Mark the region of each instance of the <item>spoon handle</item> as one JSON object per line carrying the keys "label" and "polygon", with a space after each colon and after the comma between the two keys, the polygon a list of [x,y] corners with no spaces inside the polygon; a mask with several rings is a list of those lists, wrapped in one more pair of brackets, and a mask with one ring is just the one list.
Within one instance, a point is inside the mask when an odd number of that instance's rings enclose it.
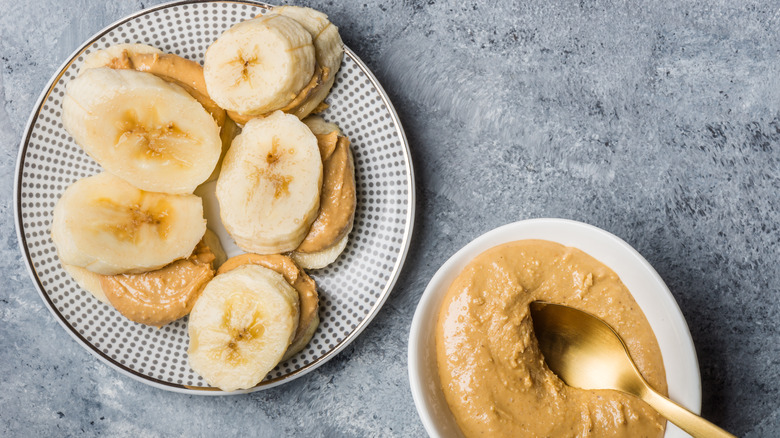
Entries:
{"label": "spoon handle", "polygon": [[735,436],[717,426],[656,392],[648,386],[641,398],[663,416],[670,421],[695,438],[736,438]]}

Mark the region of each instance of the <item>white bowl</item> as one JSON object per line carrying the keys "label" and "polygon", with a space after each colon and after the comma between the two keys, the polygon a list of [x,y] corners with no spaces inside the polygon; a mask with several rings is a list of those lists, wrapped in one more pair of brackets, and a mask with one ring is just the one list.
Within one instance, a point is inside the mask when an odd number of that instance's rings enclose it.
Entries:
{"label": "white bowl", "polygon": [[[475,239],[452,256],[434,275],[423,294],[417,308],[411,325],[408,354],[409,374],[411,390],[418,413],[428,434],[433,437],[462,437],[440,388],[436,362],[434,330],[441,304],[447,290],[454,279],[474,257],[488,249],[506,242],[525,239],[542,239],[556,242],[582,250],[611,268],[628,288],[646,316],[660,345],[667,377],[670,398],[696,413],[701,411],[701,384],[698,364],[691,336],[683,316],[674,298],[658,274],[642,256],[623,240],[599,228],[575,221],[559,219],[533,219],[513,223],[497,228]],[[665,438],[689,436],[668,422]]]}

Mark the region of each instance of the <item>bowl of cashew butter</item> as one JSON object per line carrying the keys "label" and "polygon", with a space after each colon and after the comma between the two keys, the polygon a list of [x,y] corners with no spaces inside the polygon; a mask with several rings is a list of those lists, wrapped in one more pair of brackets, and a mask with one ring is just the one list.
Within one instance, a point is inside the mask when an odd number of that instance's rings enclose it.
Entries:
{"label": "bowl of cashew butter", "polygon": [[656,389],[696,413],[701,409],[701,385],[698,365],[690,333],[674,297],[651,265],[633,247],[614,235],[585,223],[561,219],[531,219],[508,224],[483,234],[454,254],[433,276],[421,298],[411,326],[408,355],[410,384],[417,411],[430,437],[594,436],[641,437],[682,437],[686,435],[637,398],[611,390],[585,390],[565,385],[545,364],[534,335],[528,304],[537,299],[577,307],[603,318],[624,338],[631,354],[646,380]]}

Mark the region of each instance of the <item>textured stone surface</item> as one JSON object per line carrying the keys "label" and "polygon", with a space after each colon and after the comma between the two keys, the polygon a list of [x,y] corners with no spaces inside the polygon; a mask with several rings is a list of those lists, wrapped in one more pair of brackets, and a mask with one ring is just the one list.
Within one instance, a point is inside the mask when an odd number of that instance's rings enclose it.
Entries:
{"label": "textured stone surface", "polygon": [[377,318],[351,346],[317,371],[282,387],[245,396],[217,398],[186,396],[158,390],[119,375],[76,344],[45,308],[21,263],[13,222],[12,185],[19,140],[38,95],[57,68],[81,42],[115,20],[158,2],[85,0],[53,2],[34,0],[24,7],[12,0],[0,0],[0,178],[5,189],[0,198],[3,280],[0,292],[0,370],[5,386],[0,395],[0,436],[201,436],[418,436],[425,435],[411,399],[406,372],[406,343],[412,315],[423,288],[438,267],[460,247],[489,229],[524,218],[561,217],[588,222],[622,237],[648,259],[671,288],[687,320],[696,345],[702,373],[704,415],[741,436],[780,436],[780,269],[776,266],[780,255],[780,69],[780,2],[712,0],[638,2],[533,0],[488,7],[477,1],[332,2],[316,1],[308,4],[327,12],[341,30],[344,41],[373,69],[397,108],[411,143],[418,186],[417,221],[414,239],[401,279]]}

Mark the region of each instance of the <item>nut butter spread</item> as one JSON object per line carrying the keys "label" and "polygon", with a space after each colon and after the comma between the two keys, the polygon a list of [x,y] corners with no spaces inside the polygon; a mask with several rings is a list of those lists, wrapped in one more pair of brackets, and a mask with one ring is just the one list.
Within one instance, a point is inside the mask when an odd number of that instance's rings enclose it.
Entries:
{"label": "nut butter spread", "polygon": [[529,309],[530,301],[541,300],[568,305],[594,314],[604,319],[623,337],[639,369],[651,385],[666,394],[666,380],[660,349],[648,322],[629,292],[612,270],[580,250],[541,240],[523,240],[500,245],[480,254],[462,271],[449,288],[440,311],[435,333],[439,378],[446,400],[462,432],[468,437],[662,437],[666,421],[639,399],[614,391],[605,390],[595,391],[577,389],[566,385],[546,367],[535,337]]}
{"label": "nut butter spread", "polygon": [[213,262],[215,257],[210,248],[201,242],[196,247],[193,253],[189,258],[175,261],[158,270],[137,274],[123,274],[108,276],[100,276],[101,287],[109,302],[121,313],[129,319],[140,323],[159,327],[187,315],[205,286],[214,276]]}
{"label": "nut butter spread", "polygon": [[312,253],[324,250],[337,243],[348,233],[351,228],[356,206],[356,194],[354,172],[354,165],[349,147],[350,143],[348,139],[335,131],[324,135],[316,135],[323,162],[323,182],[320,199],[320,210],[307,235],[296,251],[306,253]]}
{"label": "nut butter spread", "polygon": [[299,324],[291,344],[295,344],[306,335],[312,324],[316,320],[318,325],[318,296],[314,280],[298,267],[292,259],[283,255],[262,255],[246,253],[230,258],[220,267],[217,274],[223,274],[245,264],[256,264],[277,272],[283,276],[286,282],[292,286],[298,293],[300,298],[300,317]]}

